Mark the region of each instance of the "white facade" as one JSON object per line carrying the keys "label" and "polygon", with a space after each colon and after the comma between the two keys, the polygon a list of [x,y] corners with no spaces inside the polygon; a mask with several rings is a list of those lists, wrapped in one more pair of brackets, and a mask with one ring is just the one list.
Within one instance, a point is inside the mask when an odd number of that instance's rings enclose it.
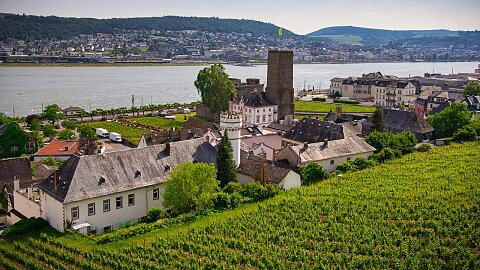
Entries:
{"label": "white facade", "polygon": [[[292,189],[293,188],[297,188],[301,186],[301,178],[299,174],[293,171],[290,171],[281,181],[278,185],[281,189],[286,190]],[[237,173],[237,181],[242,184],[250,183],[251,182],[255,182],[255,179],[251,176],[240,173]]]}
{"label": "white facade", "polygon": [[277,121],[277,105],[262,106],[258,107],[248,106],[245,105],[242,100],[238,103],[232,102],[230,107],[232,112],[239,113],[243,113],[243,127],[250,127],[255,125],[261,127],[266,127],[271,123]]}
{"label": "white facade", "polygon": [[409,104],[416,96],[415,91],[416,93],[416,87],[412,83],[408,83],[408,85],[404,88],[386,86],[388,87],[376,86],[375,85],[374,96],[375,105],[379,106],[392,107],[398,107],[403,104]]}
{"label": "white facade", "polygon": [[231,113],[225,112],[227,113],[221,113],[220,118],[220,125],[222,133],[227,132],[230,141],[233,149],[233,158],[237,168],[240,164],[241,140],[241,135],[240,130],[242,126],[242,113]]}
{"label": "white facade", "polygon": [[345,156],[341,156],[329,159],[316,161],[318,162],[317,163],[323,167],[327,172],[331,172],[335,171],[337,166],[342,163],[350,160],[353,161],[358,158],[362,157],[363,158],[368,159],[369,157],[373,152],[371,153],[366,153],[350,155]]}

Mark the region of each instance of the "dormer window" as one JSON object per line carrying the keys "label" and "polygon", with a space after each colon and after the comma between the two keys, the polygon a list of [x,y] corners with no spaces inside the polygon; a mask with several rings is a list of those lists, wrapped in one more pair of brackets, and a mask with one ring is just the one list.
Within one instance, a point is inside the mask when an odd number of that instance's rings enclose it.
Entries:
{"label": "dormer window", "polygon": [[141,172],[137,169],[134,174],[134,178],[137,178],[141,176]]}
{"label": "dormer window", "polygon": [[101,176],[99,179],[99,183],[97,184],[101,185],[104,184],[106,180],[105,177]]}
{"label": "dormer window", "polygon": [[165,173],[169,172],[171,169],[170,165],[165,165],[164,170]]}

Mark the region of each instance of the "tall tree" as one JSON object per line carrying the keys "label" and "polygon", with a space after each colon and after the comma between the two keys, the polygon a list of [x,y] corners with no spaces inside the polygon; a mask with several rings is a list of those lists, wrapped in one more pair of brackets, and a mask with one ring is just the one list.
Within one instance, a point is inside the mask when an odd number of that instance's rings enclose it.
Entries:
{"label": "tall tree", "polygon": [[223,66],[219,64],[215,64],[210,67],[207,67],[202,70],[200,70],[197,76],[197,79],[194,84],[202,98],[202,102],[207,106],[212,113],[216,113],[222,111],[228,110],[228,102],[231,97],[236,95],[236,92],[233,83],[229,80],[228,75],[224,70]]}
{"label": "tall tree", "polygon": [[200,209],[206,207],[212,203],[212,194],[216,192],[218,188],[218,182],[215,178],[216,172],[215,168],[213,164],[187,162],[180,165],[173,170],[169,176],[165,184],[164,201],[163,206],[172,210],[173,213],[178,214]]}
{"label": "tall tree", "polygon": [[453,102],[451,106],[446,108],[440,112],[428,118],[427,120],[435,129],[435,138],[449,137],[453,135],[457,130],[469,124],[470,122],[470,118],[472,113],[468,110],[468,106],[463,103]]}
{"label": "tall tree", "polygon": [[54,138],[57,134],[57,132],[54,126],[55,125],[46,124],[48,125],[44,125],[43,130],[43,135],[46,137]]}
{"label": "tall tree", "polygon": [[462,94],[466,97],[467,96],[480,96],[480,83],[472,82],[466,86],[464,90],[464,94]]}
{"label": "tall tree", "polygon": [[41,115],[40,114],[41,119],[47,120],[51,122],[52,125],[55,125],[55,122],[64,118],[64,115],[60,107],[56,104],[51,104],[46,107]]}
{"label": "tall tree", "polygon": [[383,109],[379,107],[378,106],[372,116],[372,121],[373,125],[371,128],[372,131],[381,131],[379,132],[385,131],[384,118]]}
{"label": "tall tree", "polygon": [[97,150],[96,140],[98,139],[98,138],[92,128],[91,128],[87,126],[82,126],[78,128],[80,135],[78,150],[81,153],[85,155],[91,155],[96,154]]}
{"label": "tall tree", "polygon": [[236,167],[233,157],[233,149],[230,141],[228,137],[228,133],[226,131],[219,145],[218,151],[217,162],[217,167],[218,169],[217,174],[217,178],[220,182],[220,186],[222,187],[226,186],[229,182],[237,182]]}

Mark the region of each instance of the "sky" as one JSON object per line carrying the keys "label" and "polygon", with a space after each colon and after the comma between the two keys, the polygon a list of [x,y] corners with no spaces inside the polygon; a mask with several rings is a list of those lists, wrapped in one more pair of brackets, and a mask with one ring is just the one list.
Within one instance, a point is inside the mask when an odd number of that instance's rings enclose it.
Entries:
{"label": "sky", "polygon": [[480,30],[480,0],[404,0],[400,1],[378,0],[365,0],[361,1],[353,0],[290,0],[252,0],[230,1],[196,0],[80,0],[0,0],[0,12],[35,15],[71,17],[115,18],[140,17],[158,17],[166,15],[252,19],[275,24],[299,34],[306,34],[325,27],[350,25],[362,27],[399,30],[446,29],[453,30]]}

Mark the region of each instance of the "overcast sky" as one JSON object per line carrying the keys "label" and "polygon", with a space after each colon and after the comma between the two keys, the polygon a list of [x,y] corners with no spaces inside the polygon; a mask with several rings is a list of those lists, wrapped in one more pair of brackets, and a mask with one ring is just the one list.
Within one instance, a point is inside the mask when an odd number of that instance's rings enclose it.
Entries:
{"label": "overcast sky", "polygon": [[37,15],[52,15],[70,17],[116,18],[121,17],[146,17],[170,15],[208,17],[252,19],[276,24],[299,34],[306,34],[324,27],[343,25],[388,29],[439,29],[462,30],[480,30],[480,0],[403,0],[399,1],[379,0],[365,0],[361,1],[351,0],[289,0],[242,0],[238,1],[188,0],[74,0],[0,0],[0,12]]}

